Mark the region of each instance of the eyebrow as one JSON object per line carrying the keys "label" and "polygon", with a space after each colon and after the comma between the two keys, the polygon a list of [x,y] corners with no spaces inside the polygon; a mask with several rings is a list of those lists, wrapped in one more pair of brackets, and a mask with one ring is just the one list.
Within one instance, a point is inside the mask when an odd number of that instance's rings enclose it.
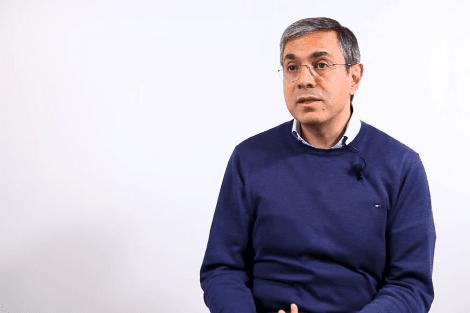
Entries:
{"label": "eyebrow", "polygon": [[317,51],[313,53],[309,56],[311,57],[316,58],[323,56],[330,56],[330,54],[328,52],[324,51]]}
{"label": "eyebrow", "polygon": [[[309,58],[317,58],[323,56],[327,56],[327,57],[331,56],[328,52],[324,51],[315,51],[309,55]],[[287,59],[293,60],[296,59],[296,55],[291,53],[285,55],[284,60]]]}

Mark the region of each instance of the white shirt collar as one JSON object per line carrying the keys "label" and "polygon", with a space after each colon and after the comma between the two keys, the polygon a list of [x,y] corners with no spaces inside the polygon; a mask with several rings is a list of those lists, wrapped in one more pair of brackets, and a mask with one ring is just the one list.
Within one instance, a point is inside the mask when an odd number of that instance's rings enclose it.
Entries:
{"label": "white shirt collar", "polygon": [[[345,143],[348,144],[356,137],[360,130],[361,122],[358,116],[357,110],[354,110],[351,104],[351,112],[352,110],[351,116],[346,127],[346,129],[341,139],[333,146],[328,149],[334,149],[343,147],[343,139],[346,137]],[[294,117],[292,128],[292,134],[300,141],[305,144],[309,146],[314,147],[305,140],[300,135],[300,123]]]}

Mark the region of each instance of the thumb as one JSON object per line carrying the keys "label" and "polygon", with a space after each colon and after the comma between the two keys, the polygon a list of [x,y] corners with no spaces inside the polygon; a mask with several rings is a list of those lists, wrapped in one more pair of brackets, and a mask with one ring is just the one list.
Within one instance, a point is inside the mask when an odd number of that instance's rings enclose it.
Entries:
{"label": "thumb", "polygon": [[294,303],[292,303],[291,306],[291,313],[298,313],[298,308],[296,304]]}

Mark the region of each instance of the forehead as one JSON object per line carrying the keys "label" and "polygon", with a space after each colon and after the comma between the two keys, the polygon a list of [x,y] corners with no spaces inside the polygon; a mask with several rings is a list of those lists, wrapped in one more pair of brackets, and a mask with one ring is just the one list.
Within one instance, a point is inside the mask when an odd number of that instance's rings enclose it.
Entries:
{"label": "forehead", "polygon": [[283,60],[287,59],[308,59],[322,56],[323,57],[328,57],[337,61],[344,58],[337,38],[336,32],[332,31],[319,31],[307,34],[301,37],[291,39],[285,44],[283,55]]}

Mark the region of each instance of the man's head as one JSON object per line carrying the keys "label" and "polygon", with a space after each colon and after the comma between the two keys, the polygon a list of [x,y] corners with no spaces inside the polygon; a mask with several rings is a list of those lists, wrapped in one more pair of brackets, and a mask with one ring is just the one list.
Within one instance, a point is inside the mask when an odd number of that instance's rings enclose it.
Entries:
{"label": "man's head", "polygon": [[[290,25],[284,32],[281,38],[280,49],[280,59],[284,74],[284,94],[287,106],[292,115],[302,123],[315,124],[329,122],[335,123],[349,118],[349,108],[362,76],[363,68],[360,62],[360,54],[357,40],[351,31],[334,20],[329,18],[306,18],[298,21]],[[315,101],[307,101],[309,98]]]}

